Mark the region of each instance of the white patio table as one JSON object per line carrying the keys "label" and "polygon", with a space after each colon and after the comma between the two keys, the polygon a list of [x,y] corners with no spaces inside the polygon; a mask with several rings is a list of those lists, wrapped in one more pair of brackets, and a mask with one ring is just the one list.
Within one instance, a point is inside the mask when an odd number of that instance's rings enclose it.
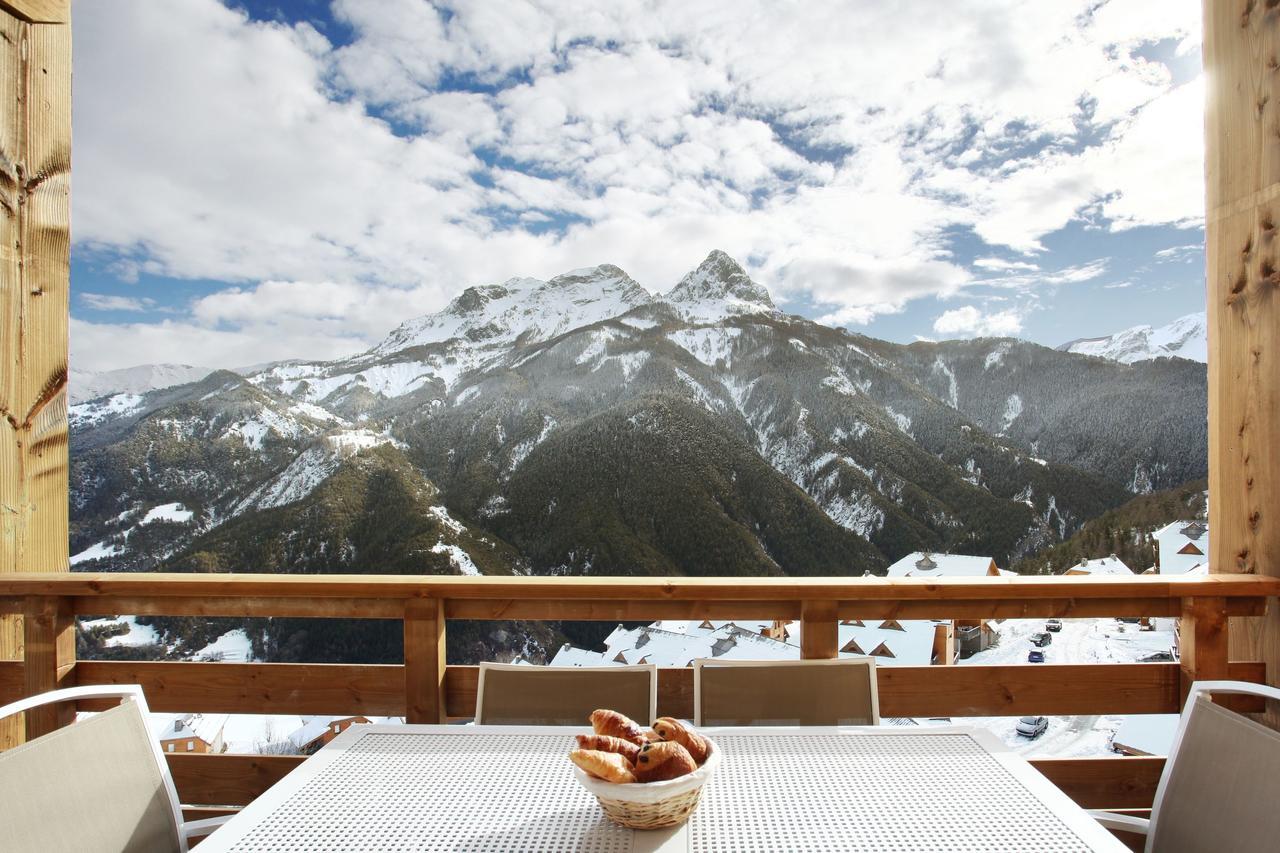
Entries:
{"label": "white patio table", "polygon": [[610,824],[594,799],[575,780],[567,755],[580,728],[483,726],[353,725],[200,844],[199,853],[222,851],[490,851],[588,851],[592,853],[744,853],[751,851],[1122,851],[1126,849],[1055,786],[987,732],[973,729],[896,727],[707,729],[725,757],[688,824],[672,830],[633,831]]}

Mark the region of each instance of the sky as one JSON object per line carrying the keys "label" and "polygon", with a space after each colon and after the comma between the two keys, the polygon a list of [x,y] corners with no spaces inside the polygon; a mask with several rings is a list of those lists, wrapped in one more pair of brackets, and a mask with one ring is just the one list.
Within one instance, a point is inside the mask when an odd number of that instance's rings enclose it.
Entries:
{"label": "sky", "polygon": [[654,293],[668,291],[715,247],[730,253],[790,312],[893,341],[1012,335],[1052,346],[1141,324],[1159,325],[1204,308],[1202,86],[1199,0],[939,0],[796,3],[773,0],[504,0],[500,3],[411,0],[165,0],[85,0],[74,7],[72,368],[100,371],[156,361],[232,368],[286,358],[330,359],[363,351],[407,318],[439,310],[465,287],[613,262]]}

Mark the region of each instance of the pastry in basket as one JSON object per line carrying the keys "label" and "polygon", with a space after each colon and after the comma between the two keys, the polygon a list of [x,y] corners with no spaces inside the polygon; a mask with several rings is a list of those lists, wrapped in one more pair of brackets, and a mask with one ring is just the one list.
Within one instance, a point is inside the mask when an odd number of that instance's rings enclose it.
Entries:
{"label": "pastry in basket", "polygon": [[598,750],[576,749],[570,752],[570,759],[589,775],[606,781],[618,783],[632,783],[637,781],[631,763],[623,756],[617,753]]}
{"label": "pastry in basket", "polygon": [[654,729],[664,741],[674,742],[684,746],[690,755],[698,765],[704,764],[710,749],[707,740],[691,726],[677,719],[669,717],[661,717],[654,724]]}
{"label": "pastry in basket", "polygon": [[683,776],[696,770],[698,766],[686,749],[678,743],[666,741],[644,745],[641,749],[639,757],[635,765],[635,779],[640,782],[665,781]]}
{"label": "pastry in basket", "polygon": [[594,711],[589,718],[595,734],[617,737],[637,745],[642,746],[648,742],[640,726],[628,717],[615,711],[606,709],[599,709]]}
{"label": "pastry in basket", "polygon": [[639,755],[640,747],[629,741],[616,737],[608,735],[590,734],[592,735],[576,735],[577,747],[584,750],[594,750],[621,754],[630,763],[634,764]]}

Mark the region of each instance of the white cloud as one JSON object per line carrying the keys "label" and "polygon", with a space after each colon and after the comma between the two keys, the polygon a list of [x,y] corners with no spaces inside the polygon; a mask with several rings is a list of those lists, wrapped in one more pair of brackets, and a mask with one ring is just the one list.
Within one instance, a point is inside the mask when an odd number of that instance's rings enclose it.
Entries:
{"label": "white cloud", "polygon": [[933,326],[934,331],[941,335],[956,337],[996,337],[1015,336],[1022,331],[1022,316],[1014,308],[992,313],[985,313],[974,305],[969,305],[946,311],[935,319]]}
{"label": "white cloud", "polygon": [[124,311],[143,312],[151,309],[156,305],[155,300],[145,297],[139,298],[86,292],[79,295],[81,302],[94,310],[111,311]]}
{"label": "white cloud", "polygon": [[[1050,4],[921,2],[906,16],[890,3],[824,3],[801,14],[771,0],[622,0],[607,4],[425,2],[421,0],[336,0],[334,11],[352,35],[340,49],[307,25],[263,24],[210,0],[173,0],[164,7],[136,0],[76,8],[76,241],[122,272],[217,280],[232,285],[193,301],[187,314],[133,340],[158,348],[165,334],[264,361],[288,340],[309,352],[336,353],[376,341],[403,313],[437,309],[464,286],[525,274],[546,277],[587,263],[616,262],[653,291],[666,290],[714,245],[742,259],[785,301],[806,301],[833,322],[862,323],[925,296],[954,297],[975,282],[948,242],[966,227],[995,249],[1042,254],[1045,236],[1076,220],[1114,229],[1157,223],[1193,225],[1202,217],[1199,83],[1174,88],[1167,68],[1135,54],[1137,47],[1170,38],[1194,47],[1200,26],[1194,1],[1068,0]],[[973,261],[972,269],[1023,277],[1022,288],[1054,283],[1037,262],[1004,260],[994,255]],[[473,91],[442,91],[442,80],[478,82]],[[269,305],[280,316],[265,326],[253,308]],[[80,352],[109,359],[86,343]]]}

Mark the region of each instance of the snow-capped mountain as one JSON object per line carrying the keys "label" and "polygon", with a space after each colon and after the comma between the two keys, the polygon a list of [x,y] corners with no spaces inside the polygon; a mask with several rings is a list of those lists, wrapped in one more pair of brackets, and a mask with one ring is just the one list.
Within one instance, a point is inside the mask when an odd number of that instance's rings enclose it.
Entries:
{"label": "snow-capped mountain", "polygon": [[1165,357],[1177,357],[1203,363],[1207,362],[1207,327],[1206,314],[1201,312],[1184,316],[1164,326],[1154,328],[1148,325],[1139,325],[1105,337],[1075,340],[1059,346],[1060,350],[1105,358],[1127,364]]}
{"label": "snow-capped mountain", "polygon": [[[1178,359],[1127,367],[1008,339],[895,345],[778,312],[767,291],[723,252],[714,252],[667,294],[653,297],[616,266],[602,265],[543,280],[521,279],[468,289],[441,312],[408,321],[365,354],[329,362],[282,361],[243,376],[223,370],[188,385],[103,398],[72,406],[73,548],[83,567],[210,569],[249,565],[283,571],[384,570],[440,572],[822,574],[874,571],[913,549],[991,554],[1002,564],[1056,541],[1127,495],[1204,476],[1203,367]],[[153,509],[177,503],[189,514],[182,522],[135,523]]]}
{"label": "snow-capped mountain", "polygon": [[138,394],[195,381],[213,372],[212,368],[175,364],[148,364],[132,367],[98,372],[74,368],[69,373],[69,393],[72,404],[105,396],[124,393]]}

